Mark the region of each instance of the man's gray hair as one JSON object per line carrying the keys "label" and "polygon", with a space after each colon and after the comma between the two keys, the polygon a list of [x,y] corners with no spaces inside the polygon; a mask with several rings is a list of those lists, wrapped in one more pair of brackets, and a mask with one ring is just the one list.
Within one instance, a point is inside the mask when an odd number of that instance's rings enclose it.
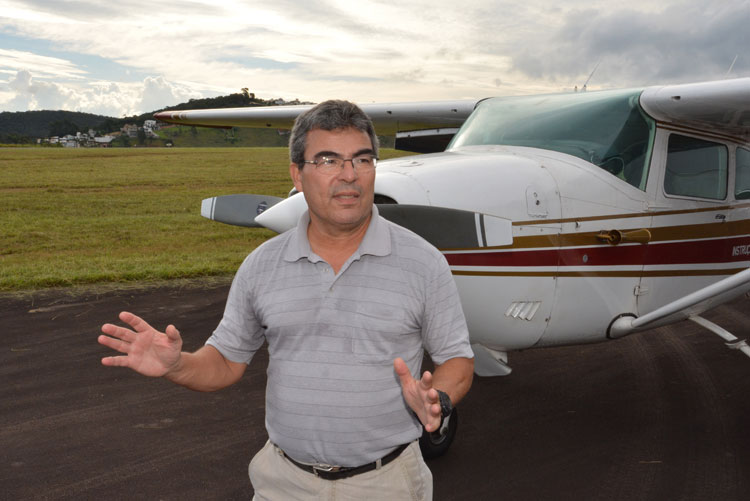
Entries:
{"label": "man's gray hair", "polygon": [[303,168],[305,159],[306,136],[312,129],[320,129],[328,131],[353,127],[369,135],[372,145],[373,153],[377,158],[379,143],[371,120],[356,104],[343,100],[328,100],[317,105],[297,117],[294,124],[289,141],[290,161],[297,164],[298,168]]}

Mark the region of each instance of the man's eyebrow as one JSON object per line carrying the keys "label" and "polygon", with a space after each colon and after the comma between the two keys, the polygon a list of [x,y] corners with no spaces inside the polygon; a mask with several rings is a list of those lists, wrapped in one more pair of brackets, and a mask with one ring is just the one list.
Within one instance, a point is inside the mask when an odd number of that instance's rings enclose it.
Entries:
{"label": "man's eyebrow", "polygon": [[[314,155],[314,158],[323,157],[336,157],[343,158],[343,155],[337,152],[328,150],[324,150],[319,152]],[[354,153],[352,156],[355,157],[366,154],[374,154],[373,148],[363,148]]]}
{"label": "man's eyebrow", "polygon": [[374,152],[372,148],[365,148],[360,150],[359,150],[352,156],[354,157],[366,154],[370,154],[374,155]]}
{"label": "man's eyebrow", "polygon": [[326,156],[327,157],[340,157],[342,156],[338,153],[333,151],[328,150],[324,150],[315,154],[314,157],[315,158]]}

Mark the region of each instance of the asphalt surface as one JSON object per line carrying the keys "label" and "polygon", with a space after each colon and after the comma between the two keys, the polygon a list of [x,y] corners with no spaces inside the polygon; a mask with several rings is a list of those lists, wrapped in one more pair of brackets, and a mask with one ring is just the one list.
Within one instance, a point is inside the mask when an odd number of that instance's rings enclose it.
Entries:
{"label": "asphalt surface", "polygon": [[[435,500],[493,499],[720,500],[750,499],[750,358],[726,348],[720,338],[691,323],[685,322],[604,344],[533,350],[511,354],[512,375],[502,378],[476,378],[472,390],[460,406],[459,434],[449,453],[428,463],[435,477]],[[174,322],[183,334],[186,349],[197,349],[219,321],[228,287],[222,285],[205,288],[177,287],[73,295],[50,291],[23,298],[0,298],[0,499],[249,499],[253,493],[246,474],[247,463],[266,440],[264,424],[265,349],[260,352],[239,384],[218,393],[200,394],[131,373],[127,369],[102,367],[99,360],[109,352],[95,341],[102,323],[116,321],[118,311],[131,310],[161,328]],[[747,336],[750,326],[747,297],[705,315],[740,337]]]}

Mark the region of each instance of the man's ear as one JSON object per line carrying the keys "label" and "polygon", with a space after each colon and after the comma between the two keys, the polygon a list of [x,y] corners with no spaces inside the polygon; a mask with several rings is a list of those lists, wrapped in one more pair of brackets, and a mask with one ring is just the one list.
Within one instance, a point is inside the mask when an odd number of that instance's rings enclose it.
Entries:
{"label": "man's ear", "polygon": [[289,168],[290,172],[290,176],[293,182],[295,189],[299,192],[303,192],[303,188],[301,180],[302,174],[301,170],[296,163],[291,163]]}

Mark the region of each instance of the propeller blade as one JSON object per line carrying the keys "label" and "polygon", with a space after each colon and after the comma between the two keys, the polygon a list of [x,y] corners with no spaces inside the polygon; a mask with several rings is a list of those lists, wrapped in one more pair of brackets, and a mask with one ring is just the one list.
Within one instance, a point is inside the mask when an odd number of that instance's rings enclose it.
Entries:
{"label": "propeller blade", "polygon": [[244,194],[236,194],[230,195],[220,196],[204,199],[201,206],[201,215],[206,218],[227,224],[246,227],[263,227],[255,221],[256,217],[261,214],[266,210],[284,199],[279,197],[266,195]]}

